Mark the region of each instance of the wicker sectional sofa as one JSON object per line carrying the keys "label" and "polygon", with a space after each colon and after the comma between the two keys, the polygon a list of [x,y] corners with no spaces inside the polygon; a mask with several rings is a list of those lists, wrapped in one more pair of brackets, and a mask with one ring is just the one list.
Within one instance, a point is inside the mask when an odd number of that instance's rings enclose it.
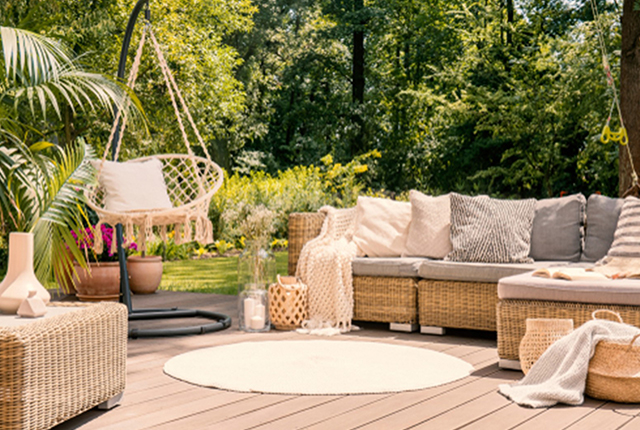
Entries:
{"label": "wicker sectional sofa", "polygon": [[[554,280],[542,280],[545,286],[540,290],[538,285],[529,286],[530,274],[522,275],[540,267],[565,266],[591,266],[593,262],[584,261],[552,260],[521,264],[462,263],[423,258],[364,258],[353,259],[354,320],[390,323],[390,329],[412,331],[420,327],[421,333],[442,334],[445,328],[459,328],[498,332],[498,351],[501,367],[518,368],[518,346],[525,330],[526,318],[573,318],[576,327],[591,318],[591,314],[595,309],[607,308],[620,313],[625,321],[640,327],[640,280],[625,280],[611,301],[607,299],[609,285],[566,288],[568,281]],[[304,244],[319,234],[324,218],[323,213],[292,213],[289,218],[289,274],[295,274],[299,254]],[[621,205],[618,205],[617,212],[613,210],[601,211],[614,219],[614,227]],[[589,292],[594,288],[602,290],[595,296]],[[597,217],[593,214],[594,226]]]}

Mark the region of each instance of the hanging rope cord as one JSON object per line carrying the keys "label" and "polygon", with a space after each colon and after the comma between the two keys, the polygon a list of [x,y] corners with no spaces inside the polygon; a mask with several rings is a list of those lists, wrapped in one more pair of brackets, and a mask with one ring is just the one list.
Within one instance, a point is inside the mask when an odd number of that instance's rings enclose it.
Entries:
{"label": "hanging rope cord", "polygon": [[[165,82],[185,145],[189,156],[194,156],[184,124],[178,103],[178,101],[204,153],[207,160],[211,161],[210,155],[202,138],[196,126],[192,116],[164,56],[150,24],[151,23],[147,23],[144,28],[127,83],[127,86],[132,89],[135,85],[148,32],[154,48]],[[121,146],[123,133],[126,126],[128,116],[125,108],[125,113],[121,117],[121,111],[118,111],[109,139],[104,152],[100,169],[97,176],[99,176],[104,162],[107,158],[112,145],[116,145],[114,161],[117,161]],[[114,138],[118,129],[120,129],[115,143]],[[130,102],[126,102],[128,107]]]}
{"label": "hanging rope cord", "polygon": [[[628,142],[628,136],[624,122],[617,88],[611,72],[604,35],[604,31],[600,24],[600,17],[597,5],[595,0],[590,0],[599,45],[601,52],[603,65],[607,80],[608,85],[612,88],[613,100],[608,117],[601,136],[601,141],[606,144],[611,140],[618,141],[626,149],[631,169],[632,183],[630,189],[624,194],[626,195],[630,193],[634,187],[640,188],[639,178],[634,164],[632,154]],[[620,130],[617,132],[611,132],[609,125],[613,114],[614,107],[617,108],[618,115],[620,123]]]}
{"label": "hanging rope cord", "polygon": [[[219,166],[213,162],[185,101],[180,91],[149,23],[147,22],[142,33],[127,82],[128,88],[133,88],[137,79],[146,40],[150,39],[169,94],[187,154],[164,154],[157,157],[163,164],[163,172],[169,198],[174,207],[165,209],[136,209],[120,211],[109,210],[105,207],[104,194],[96,187],[88,196],[88,205],[97,212],[100,219],[96,228],[105,223],[114,225],[120,223],[125,227],[125,245],[133,241],[135,225],[140,229],[139,250],[144,251],[148,240],[154,240],[154,226],[158,227],[162,240],[167,240],[167,225],[173,225],[176,231],[175,242],[180,244],[193,239],[203,244],[213,243],[213,226],[207,215],[209,204],[212,197],[222,184],[223,173]],[[99,179],[111,148],[114,154],[113,161],[118,160],[128,116],[129,99],[124,109],[118,111],[97,174]],[[185,124],[188,121],[206,158],[195,155],[190,144]],[[98,252],[102,252],[102,234],[95,234],[94,249]],[[115,252],[116,241],[113,240],[111,252]],[[136,160],[143,161],[151,157],[144,157]],[[195,222],[195,230],[191,225]]]}

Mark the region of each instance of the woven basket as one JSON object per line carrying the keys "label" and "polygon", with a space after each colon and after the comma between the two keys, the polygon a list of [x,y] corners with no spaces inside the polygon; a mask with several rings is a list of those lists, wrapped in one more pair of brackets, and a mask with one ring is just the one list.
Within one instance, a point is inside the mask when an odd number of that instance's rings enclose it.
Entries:
{"label": "woven basket", "polygon": [[292,330],[300,327],[302,323],[307,317],[308,301],[307,286],[301,283],[294,277],[282,277],[278,274],[277,278],[278,282],[269,286],[269,312],[272,325],[279,330]]}
{"label": "woven basket", "polygon": [[551,345],[561,338],[573,331],[573,319],[526,319],[526,332],[520,344],[519,353],[520,362],[523,373],[526,375],[533,365]]}
{"label": "woven basket", "polygon": [[[625,403],[640,403],[640,345],[634,345],[640,334],[633,337],[630,342],[624,344],[607,341],[602,341],[597,344],[594,355],[590,360],[585,390],[586,394],[595,398]],[[603,312],[615,315],[621,323],[622,319],[619,314],[608,310]],[[593,318],[596,319],[596,314],[604,311],[598,310],[593,313]]]}

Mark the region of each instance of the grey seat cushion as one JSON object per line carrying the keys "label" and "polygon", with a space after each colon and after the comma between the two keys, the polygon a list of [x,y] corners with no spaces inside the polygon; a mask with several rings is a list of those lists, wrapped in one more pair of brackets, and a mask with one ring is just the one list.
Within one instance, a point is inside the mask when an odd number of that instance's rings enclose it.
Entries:
{"label": "grey seat cushion", "polygon": [[535,300],[565,302],[594,303],[599,304],[640,305],[640,279],[625,279],[598,281],[571,281],[534,277],[530,273],[526,273],[501,279],[498,284],[498,298],[503,299]]}
{"label": "grey seat cushion", "polygon": [[428,260],[424,258],[407,257],[403,258],[379,258],[357,257],[352,262],[352,273],[356,276],[372,276],[395,277],[418,277],[418,268],[423,262]]}
{"label": "grey seat cushion", "polygon": [[529,256],[535,260],[580,261],[582,242],[581,230],[583,223],[586,200],[581,193],[568,196],[538,200],[536,204],[531,235],[531,244]]}
{"label": "grey seat cushion", "polygon": [[482,282],[497,283],[501,278],[531,271],[543,267],[548,267],[563,266],[569,263],[560,261],[553,262],[545,261],[530,263],[482,263],[456,262],[440,260],[424,260],[418,269],[418,273],[421,278],[428,279],[451,281]]}

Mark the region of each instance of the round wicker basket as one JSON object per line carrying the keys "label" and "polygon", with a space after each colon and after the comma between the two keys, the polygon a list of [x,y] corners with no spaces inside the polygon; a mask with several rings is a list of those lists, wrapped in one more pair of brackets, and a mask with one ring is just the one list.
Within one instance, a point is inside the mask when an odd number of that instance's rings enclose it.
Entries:
{"label": "round wicker basket", "polygon": [[553,343],[573,331],[573,319],[526,319],[526,332],[520,344],[519,355],[522,371],[526,375],[532,366]]}
{"label": "round wicker basket", "polygon": [[[625,403],[640,403],[640,345],[633,344],[640,337],[638,333],[629,343],[619,343],[608,341],[600,341],[595,348],[594,356],[590,360],[585,390],[585,394],[595,398]],[[622,319],[619,314],[606,310],[605,312],[615,315],[621,323]],[[592,313],[595,320],[597,312],[603,312],[599,310]]]}

